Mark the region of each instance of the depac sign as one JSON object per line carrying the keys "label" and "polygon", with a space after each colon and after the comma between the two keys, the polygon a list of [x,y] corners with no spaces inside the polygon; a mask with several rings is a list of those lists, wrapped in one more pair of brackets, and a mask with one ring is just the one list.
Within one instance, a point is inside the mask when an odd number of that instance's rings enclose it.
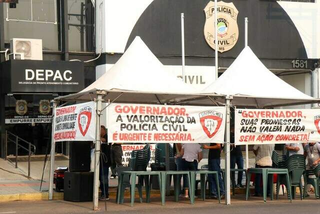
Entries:
{"label": "depac sign", "polygon": [[62,71],[58,70],[52,71],[54,70],[44,69],[38,69],[34,70],[30,69],[25,69],[25,80],[30,81],[55,81],[53,82],[61,81],[65,81],[67,82],[72,81],[72,71],[68,70]]}
{"label": "depac sign", "polygon": [[57,92],[76,92],[81,91],[84,87],[84,67],[82,62],[51,61],[22,60],[12,60],[5,62],[2,66],[3,70],[7,79],[8,84],[4,85],[6,92],[50,92],[48,93]]}

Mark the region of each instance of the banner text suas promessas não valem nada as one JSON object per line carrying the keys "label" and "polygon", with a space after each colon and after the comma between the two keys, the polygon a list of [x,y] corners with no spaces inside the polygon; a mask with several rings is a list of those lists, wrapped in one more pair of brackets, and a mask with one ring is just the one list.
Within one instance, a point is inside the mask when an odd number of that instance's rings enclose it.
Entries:
{"label": "banner text suas promessas n\u00e3o valem nada", "polygon": [[308,141],[310,134],[306,133],[306,128],[302,121],[304,117],[302,111],[294,110],[282,110],[276,111],[264,110],[242,110],[241,113],[240,128],[241,126],[240,133],[239,142],[252,142],[254,141],[263,143],[264,142],[272,141],[281,142],[295,141],[299,142],[304,141],[302,142]]}

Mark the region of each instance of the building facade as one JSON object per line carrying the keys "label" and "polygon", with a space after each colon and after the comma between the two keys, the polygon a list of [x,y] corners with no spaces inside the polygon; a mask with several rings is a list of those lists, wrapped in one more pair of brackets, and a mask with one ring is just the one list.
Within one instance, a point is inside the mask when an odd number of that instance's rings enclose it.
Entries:
{"label": "building facade", "polygon": [[[185,82],[191,84],[200,90],[206,87],[215,79],[214,22],[214,1],[204,0],[136,0],[132,1],[122,0],[115,1],[111,0],[97,0],[96,12],[97,16],[96,53],[103,53],[97,68],[97,77],[108,70],[122,55],[136,36],[140,36],[150,49],[168,69],[178,76],[182,76],[181,13],[184,14],[185,60],[186,65],[185,72]],[[248,44],[266,67],[290,84],[307,94],[318,97],[319,86],[318,73],[320,50],[319,36],[320,2],[313,0],[282,1],[270,0],[243,0],[239,1],[225,0],[224,3],[218,0],[218,13],[219,75],[228,68],[244,47],[245,43],[245,17],[248,17]],[[262,83],[269,84],[271,88],[273,83]]]}
{"label": "building facade", "polygon": [[[75,93],[92,83],[95,79],[95,61],[90,61],[95,58],[94,19],[94,6],[90,0],[47,0],[43,1],[25,0],[20,0],[15,3],[0,3],[0,27],[1,68],[0,111],[1,144],[0,149],[2,159],[10,155],[15,155],[15,144],[6,138],[16,139],[14,135],[35,145],[35,154],[45,154],[50,146],[51,134],[51,122],[52,106],[50,102],[54,97],[71,93]],[[57,150],[64,153],[66,148],[65,144],[58,144]],[[24,155],[29,152],[19,147],[19,155]],[[19,145],[29,148],[27,144],[19,140]]]}
{"label": "building facade", "polygon": [[[90,84],[117,62],[136,36],[140,36],[150,49],[166,67],[178,77],[182,77],[181,12],[184,16],[185,60],[186,64],[184,80],[200,91],[215,80],[215,64],[214,1],[205,0],[67,0],[19,0],[18,3],[0,3],[0,46],[1,56],[0,123],[1,137],[0,152],[2,158],[14,153],[12,146],[6,143],[6,130],[36,145],[38,154],[44,154],[51,137],[51,128],[50,119],[51,111],[49,102],[56,96],[77,92]],[[308,95],[319,97],[320,21],[320,0],[277,1],[273,0],[225,0],[224,2],[218,1],[218,26],[219,62],[218,69],[220,75],[229,67],[245,46],[245,17],[248,17],[248,44],[266,67],[287,82]],[[42,43],[41,59],[35,60],[29,59],[30,49],[38,45],[26,45],[25,41],[32,43],[31,39],[40,39]],[[15,52],[14,47],[23,51],[25,60],[21,60],[21,54]],[[65,146],[61,143],[56,150],[63,152]],[[262,81],[261,84],[273,85]],[[16,40],[19,45],[14,46]]]}

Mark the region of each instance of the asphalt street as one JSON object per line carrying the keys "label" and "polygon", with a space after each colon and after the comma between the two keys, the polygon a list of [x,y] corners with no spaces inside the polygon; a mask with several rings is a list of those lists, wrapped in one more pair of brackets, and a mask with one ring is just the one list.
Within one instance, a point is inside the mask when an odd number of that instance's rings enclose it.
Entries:
{"label": "asphalt street", "polygon": [[129,200],[126,200],[124,204],[120,205],[116,204],[114,200],[112,200],[106,203],[106,211],[104,201],[99,203],[100,211],[93,212],[92,207],[92,202],[84,202],[78,203],[63,201],[21,201],[4,203],[0,203],[0,214],[14,214],[19,213],[32,214],[43,213],[47,214],[54,213],[64,213],[68,214],[77,213],[127,213],[125,214],[144,213],[161,214],[168,213],[172,214],[181,213],[185,214],[192,213],[206,214],[207,213],[229,214],[244,213],[249,214],[253,213],[266,214],[282,214],[286,213],[291,214],[302,214],[307,213],[320,214],[320,200],[315,198],[305,199],[302,201],[299,199],[295,199],[292,204],[285,198],[278,200],[263,202],[261,198],[252,198],[248,201],[246,201],[240,196],[241,198],[232,200],[232,204],[227,206],[223,202],[220,204],[215,200],[208,200],[204,201],[197,199],[194,205],[191,205],[189,201],[185,199],[178,202],[174,202],[172,197],[167,199],[165,206],[162,206],[160,202],[160,198],[153,198],[150,204],[144,203],[140,203],[136,200],[134,206],[130,207]]}

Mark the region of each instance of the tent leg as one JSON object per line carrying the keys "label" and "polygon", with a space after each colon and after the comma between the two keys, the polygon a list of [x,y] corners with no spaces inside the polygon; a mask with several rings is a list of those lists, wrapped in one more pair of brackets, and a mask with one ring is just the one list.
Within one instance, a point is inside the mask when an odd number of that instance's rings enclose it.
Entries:
{"label": "tent leg", "polygon": [[54,115],[56,110],[57,104],[57,102],[55,101],[53,102],[52,119],[52,128],[51,145],[50,161],[50,165],[49,182],[49,200],[52,200],[53,198],[53,181],[54,171],[55,153],[55,147],[54,132],[55,124]]}
{"label": "tent leg", "polygon": [[226,138],[225,161],[225,191],[226,189],[225,197],[225,201],[226,205],[230,205],[231,204],[230,189],[230,103],[232,99],[232,97],[227,96],[226,99],[226,121],[227,119],[226,128]]}
{"label": "tent leg", "polygon": [[99,209],[98,199],[99,189],[99,174],[100,166],[99,168],[100,160],[99,162],[100,154],[100,149],[101,145],[100,136],[100,118],[102,106],[102,94],[98,92],[96,93],[98,94],[96,102],[97,104],[96,109],[97,107],[96,120],[96,134],[95,149],[94,168],[94,173],[93,200],[93,210],[95,210],[95,211]]}

